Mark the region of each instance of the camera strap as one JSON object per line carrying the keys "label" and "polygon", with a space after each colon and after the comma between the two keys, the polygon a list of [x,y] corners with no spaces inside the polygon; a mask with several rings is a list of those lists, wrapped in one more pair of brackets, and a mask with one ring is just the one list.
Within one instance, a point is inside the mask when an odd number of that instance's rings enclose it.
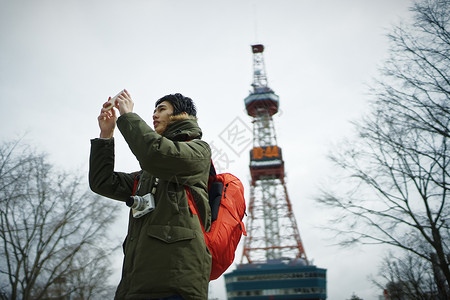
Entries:
{"label": "camera strap", "polygon": [[[133,197],[139,189],[140,187],[141,179],[141,175],[143,174],[138,174],[135,176],[133,189],[132,193]],[[156,189],[159,182],[159,178],[155,178],[153,186],[151,190],[151,194],[155,195],[156,193]]]}
{"label": "camera strap", "polygon": [[159,178],[155,178],[155,179],[151,192],[154,196],[156,193],[156,189],[159,182]]}

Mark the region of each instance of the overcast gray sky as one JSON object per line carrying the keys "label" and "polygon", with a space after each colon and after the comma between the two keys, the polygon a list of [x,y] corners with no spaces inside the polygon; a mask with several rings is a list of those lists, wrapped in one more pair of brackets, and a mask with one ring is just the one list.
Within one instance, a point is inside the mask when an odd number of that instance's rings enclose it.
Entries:
{"label": "overcast gray sky", "polygon": [[[199,123],[204,132],[204,139],[214,145],[213,158],[223,169],[238,175],[249,190],[248,147],[234,152],[225,135],[230,127],[240,123],[240,129],[251,128],[251,118],[246,115],[243,100],[248,94],[252,80],[252,62],[251,43],[263,43],[266,48],[264,55],[270,87],[280,96],[280,111],[274,118],[279,145],[282,149],[286,167],[288,189],[307,256],[318,266],[328,269],[328,300],[348,299],[354,293],[367,300],[375,300],[383,292],[373,288],[366,276],[377,273],[381,250],[373,247],[356,247],[344,249],[334,246],[332,236],[318,227],[325,225],[330,213],[313,202],[321,183],[333,173],[333,167],[325,157],[341,139],[353,133],[349,121],[359,118],[367,108],[367,84],[374,77],[387,54],[387,40],[385,35],[393,25],[408,17],[411,0],[293,0],[273,1],[263,0],[193,1],[155,0],[48,1],[38,0],[30,1],[0,0],[0,136],[2,140],[26,134],[26,140],[49,154],[51,161],[62,169],[87,172],[90,139],[98,135],[97,117],[102,102],[126,87],[135,101],[135,111],[145,119],[150,120],[155,100],[168,93],[180,92],[194,99],[198,107]],[[117,134],[117,170],[134,171],[139,167],[121,136]],[[211,284],[211,296],[225,300],[224,280],[220,279]],[[127,212],[124,206],[116,230],[117,236],[125,237]],[[116,261],[116,273],[112,284],[117,284],[120,274],[121,257],[119,252]],[[240,249],[235,260],[239,262],[242,254]]]}

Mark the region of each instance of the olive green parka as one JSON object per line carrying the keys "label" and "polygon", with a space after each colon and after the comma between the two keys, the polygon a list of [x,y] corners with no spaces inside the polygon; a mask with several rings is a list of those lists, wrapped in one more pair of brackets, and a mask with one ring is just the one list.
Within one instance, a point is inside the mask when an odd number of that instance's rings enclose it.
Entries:
{"label": "olive green parka", "polygon": [[115,299],[148,299],[180,295],[186,300],[207,299],[209,278],[211,267],[211,256],[205,243],[201,226],[197,215],[193,215],[189,208],[185,188],[189,188],[198,208],[200,217],[206,230],[210,228],[210,211],[207,195],[207,184],[211,159],[210,145],[201,140],[202,133],[194,117],[181,115],[174,117],[162,137],[151,128],[135,113],[128,113],[118,117],[117,126],[143,170],[135,173],[114,172],[114,139],[92,139],[91,144],[89,181],[92,191],[109,198],[125,201],[132,195],[136,175],[139,175],[139,185],[135,195],[143,195],[150,193],[155,183],[155,178],[159,179],[155,194],[155,209],[140,218],[134,218],[130,212],[128,233],[123,246],[124,258],[121,282],[117,289]]}

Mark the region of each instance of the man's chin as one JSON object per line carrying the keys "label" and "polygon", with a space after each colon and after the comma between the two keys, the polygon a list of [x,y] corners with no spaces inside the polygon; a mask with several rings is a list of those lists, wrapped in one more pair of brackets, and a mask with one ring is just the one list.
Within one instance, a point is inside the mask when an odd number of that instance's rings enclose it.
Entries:
{"label": "man's chin", "polygon": [[164,131],[160,126],[156,126],[158,127],[154,127],[156,128],[154,129],[156,133],[160,134],[161,135]]}

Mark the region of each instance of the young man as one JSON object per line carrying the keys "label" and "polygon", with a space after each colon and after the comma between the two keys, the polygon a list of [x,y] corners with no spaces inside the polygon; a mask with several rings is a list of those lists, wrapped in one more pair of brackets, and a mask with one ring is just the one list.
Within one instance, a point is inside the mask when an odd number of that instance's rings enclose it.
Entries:
{"label": "young man", "polygon": [[[115,106],[121,117],[116,117],[115,109],[107,109],[108,103],[104,104],[98,119],[100,130],[100,138],[91,140],[91,146],[89,180],[91,189],[98,194],[121,201],[128,201],[134,190],[137,196],[154,197],[154,209],[143,216],[135,217],[135,210],[130,210],[128,233],[123,246],[124,258],[121,281],[116,292],[115,299],[202,299],[207,299],[209,278],[211,269],[211,256],[205,243],[199,218],[191,212],[188,206],[186,188],[190,191],[195,201],[205,230],[209,230],[211,220],[207,192],[207,184],[211,159],[211,152],[207,143],[201,140],[202,133],[196,121],[196,110],[192,100],[179,94],[167,95],[156,102],[153,118],[154,131],[133,110],[134,103],[126,90],[116,101]],[[142,167],[141,171],[129,174],[114,171],[114,135],[115,123]]]}

